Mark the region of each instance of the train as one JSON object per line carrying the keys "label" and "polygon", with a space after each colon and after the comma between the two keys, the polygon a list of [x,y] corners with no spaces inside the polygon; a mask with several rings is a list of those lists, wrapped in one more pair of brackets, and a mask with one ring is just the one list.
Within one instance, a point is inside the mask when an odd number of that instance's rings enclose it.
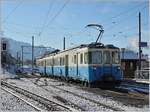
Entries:
{"label": "train", "polygon": [[101,43],[92,43],[88,44],[82,44],[76,47],[75,47],[61,51],[54,52],[41,58],[36,59],[36,64],[39,68],[40,74],[42,75],[58,77],[62,79],[68,80],[72,80],[81,82],[85,85],[87,85],[91,87],[101,87],[105,86],[107,87],[120,84],[123,78],[123,74],[121,69],[120,50],[119,48],[113,45],[105,45]]}

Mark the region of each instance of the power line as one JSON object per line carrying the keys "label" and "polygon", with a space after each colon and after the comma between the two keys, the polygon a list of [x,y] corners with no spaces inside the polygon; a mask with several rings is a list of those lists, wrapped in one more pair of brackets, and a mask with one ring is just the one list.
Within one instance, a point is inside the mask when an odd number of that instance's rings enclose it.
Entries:
{"label": "power line", "polygon": [[[136,24],[135,26],[129,28],[123,29],[118,32],[118,31],[115,33],[111,35],[115,35],[115,38],[121,31],[121,34],[125,33],[126,31],[137,30],[136,28],[137,28]],[[143,27],[147,25],[149,23],[147,22],[145,23],[143,23],[142,26]],[[123,31],[122,32],[122,30],[123,30]],[[129,32],[128,33],[129,35]],[[105,34],[105,36],[106,36],[106,35]]]}
{"label": "power line", "polygon": [[7,22],[6,21],[12,14],[23,2],[25,0],[22,0],[22,1],[18,3],[14,9],[12,9],[12,10],[6,17],[3,22]]}
{"label": "power line", "polygon": [[50,13],[52,8],[53,2],[50,2],[49,7],[44,20],[43,24],[41,28],[41,31],[38,33],[41,33],[44,29],[45,26]]}
{"label": "power line", "polygon": [[106,21],[112,19],[117,18],[121,16],[131,12],[135,10],[136,8],[136,11],[138,7],[142,5],[141,4],[140,2],[139,4],[134,7],[133,7],[129,9],[119,13],[109,18],[107,18],[103,21]]}
{"label": "power line", "polygon": [[43,31],[39,33],[39,35],[40,37],[46,27],[48,27],[50,23],[54,21],[57,17],[63,10],[69,2],[71,0],[67,0],[59,10],[56,14],[56,15],[53,16],[53,17],[43,29]]}
{"label": "power line", "polygon": [[[107,30],[111,30],[113,28],[114,29],[114,27],[116,27],[117,26],[118,28],[117,23],[119,23],[119,21],[115,22],[113,25],[111,25],[111,27],[109,27],[106,29],[106,32]],[[127,16],[125,18],[123,18],[123,20],[121,20],[120,22],[122,21],[124,21],[124,22],[128,22],[127,20],[128,20],[129,17],[134,15],[132,13],[135,13],[135,12],[132,12],[130,16]],[[144,5],[144,7],[143,6],[141,10],[145,9],[147,7],[147,5]],[[136,9],[135,11],[139,11],[139,9]],[[124,20],[125,20],[125,21]],[[122,27],[122,26],[121,27]]]}
{"label": "power line", "polygon": [[[106,19],[105,19],[105,21],[109,20],[109,19],[114,19],[131,12],[130,13],[136,10],[136,11],[140,9],[137,9],[137,7],[141,6],[141,3],[135,6],[135,7],[133,7],[125,11],[121,12],[119,14],[116,15]],[[111,27],[107,28],[106,30],[111,28],[112,29],[112,27],[116,27],[117,25],[116,25],[116,21],[115,24],[112,25]],[[144,7],[143,6],[141,10],[145,9],[148,6],[144,4]],[[84,32],[81,31],[80,32],[77,32],[77,35],[79,35]],[[126,17],[127,19],[129,16]],[[132,14],[131,16],[133,16]],[[72,34],[71,36],[73,36]],[[125,19],[125,18],[122,18]],[[106,23],[109,24],[109,23]],[[135,12],[134,12],[135,13]],[[114,26],[115,25],[115,26]],[[75,35],[76,35],[76,34]]]}

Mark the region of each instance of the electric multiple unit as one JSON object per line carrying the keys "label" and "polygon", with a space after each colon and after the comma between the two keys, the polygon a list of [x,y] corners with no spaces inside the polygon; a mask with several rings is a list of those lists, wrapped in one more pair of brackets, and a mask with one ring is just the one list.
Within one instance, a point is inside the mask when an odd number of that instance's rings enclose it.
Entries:
{"label": "electric multiple unit", "polygon": [[86,44],[66,50],[50,54],[49,55],[42,58],[36,60],[36,64],[39,66],[40,72],[41,74],[49,76],[54,76],[62,78],[69,80],[77,80],[83,82],[92,86],[104,86],[101,84],[107,85],[107,86],[112,83],[114,84],[119,83],[123,79],[123,75],[121,69],[120,52],[119,48],[112,45],[106,45],[99,43],[92,43],[90,44]]}

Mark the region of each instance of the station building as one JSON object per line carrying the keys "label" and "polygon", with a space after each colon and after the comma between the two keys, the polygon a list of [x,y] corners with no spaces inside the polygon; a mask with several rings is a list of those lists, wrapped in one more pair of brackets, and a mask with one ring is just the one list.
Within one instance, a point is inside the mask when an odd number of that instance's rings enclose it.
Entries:
{"label": "station building", "polygon": [[[121,64],[124,76],[124,78],[135,78],[135,72],[138,68],[139,64],[139,54],[137,52],[123,48],[121,48],[120,57],[121,55]],[[148,67],[149,66],[148,55],[146,55],[142,54],[141,59],[141,67],[144,68]]]}

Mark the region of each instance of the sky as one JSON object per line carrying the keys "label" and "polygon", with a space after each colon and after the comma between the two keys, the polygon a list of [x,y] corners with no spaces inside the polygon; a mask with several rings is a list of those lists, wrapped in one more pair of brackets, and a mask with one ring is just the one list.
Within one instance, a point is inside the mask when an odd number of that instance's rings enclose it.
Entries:
{"label": "sky", "polygon": [[[88,43],[95,42],[99,33],[96,29],[89,27],[84,27],[89,24],[98,24],[103,26],[104,32],[102,36],[101,42],[105,44],[113,44],[121,48],[127,48],[138,51],[137,43],[138,41],[138,15],[141,11],[142,35],[142,41],[147,42],[149,41],[148,29],[149,21],[148,19],[149,15],[149,4],[148,0],[1,0],[1,8],[2,30],[4,36],[10,38],[20,41],[31,43],[32,36],[36,37],[35,38],[35,45],[39,45],[50,46],[54,48],[63,49],[63,38],[66,37],[66,48],[73,47],[82,44]],[[143,48],[144,53],[148,53],[148,48]]]}

